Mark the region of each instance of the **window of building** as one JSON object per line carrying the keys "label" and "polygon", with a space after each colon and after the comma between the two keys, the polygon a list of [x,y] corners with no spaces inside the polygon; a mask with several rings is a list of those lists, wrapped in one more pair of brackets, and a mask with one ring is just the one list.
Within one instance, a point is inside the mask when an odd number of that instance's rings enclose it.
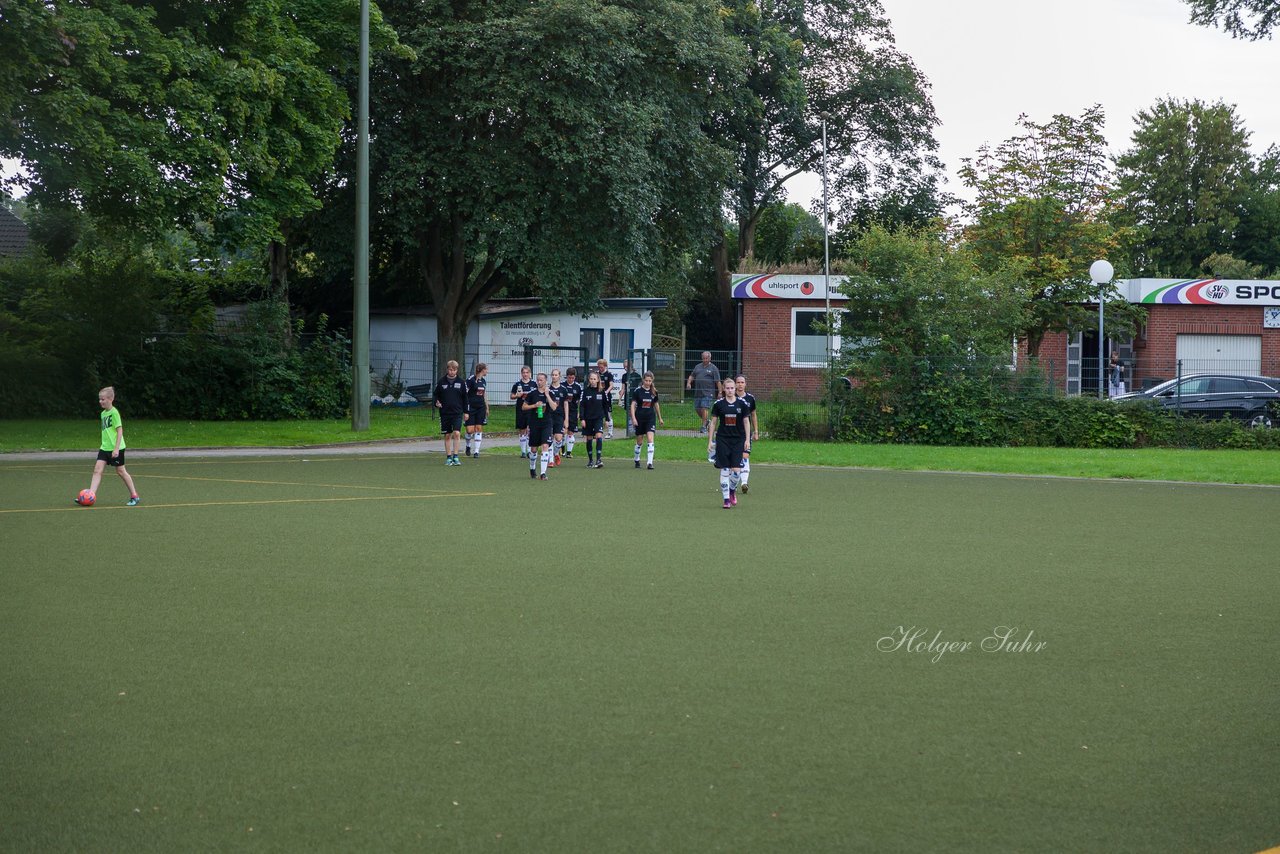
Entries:
{"label": "window of building", "polygon": [[585,349],[587,363],[593,363],[603,357],[604,330],[600,328],[581,328],[580,333],[580,341],[579,346]]}
{"label": "window of building", "polygon": [[[827,364],[828,355],[825,351],[828,339],[825,311],[802,308],[792,308],[792,331],[791,366],[821,368]],[[831,334],[832,355],[840,351],[841,341],[839,334]],[[839,318],[839,312],[832,310],[832,317]]]}
{"label": "window of building", "polygon": [[630,357],[630,352],[634,346],[635,331],[631,329],[611,329],[609,337],[609,358],[611,363],[619,363]]}

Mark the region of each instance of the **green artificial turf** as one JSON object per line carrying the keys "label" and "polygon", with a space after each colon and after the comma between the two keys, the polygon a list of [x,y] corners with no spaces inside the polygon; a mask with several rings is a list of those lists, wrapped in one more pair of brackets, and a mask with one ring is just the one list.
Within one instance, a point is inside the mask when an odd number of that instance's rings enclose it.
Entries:
{"label": "green artificial turf", "polygon": [[[446,469],[438,455],[130,462],[145,504],[124,509],[124,488],[108,474],[96,508],[71,507],[89,464],[0,462],[0,652],[6,677],[0,705],[0,850],[901,851],[1257,851],[1276,844],[1277,658],[1268,651],[1280,585],[1269,540],[1277,494],[1264,488],[758,466],[737,509],[722,511],[710,466],[662,460],[651,473],[612,458],[602,471],[571,460],[540,483],[509,453]],[[971,647],[943,652],[894,645],[912,629]],[[1019,651],[980,648],[1003,625]]]}

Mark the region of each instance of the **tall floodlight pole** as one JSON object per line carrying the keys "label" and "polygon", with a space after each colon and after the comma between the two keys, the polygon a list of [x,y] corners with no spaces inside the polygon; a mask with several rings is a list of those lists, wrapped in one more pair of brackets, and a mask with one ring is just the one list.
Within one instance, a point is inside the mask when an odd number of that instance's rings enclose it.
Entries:
{"label": "tall floodlight pole", "polygon": [[369,163],[368,155],[369,107],[369,0],[360,0],[359,84],[358,93],[358,133],[356,179],[356,223],[352,343],[353,350],[352,415],[352,430],[358,432],[369,429],[370,394],[368,273],[369,259]]}
{"label": "tall floodlight pole", "polygon": [[1098,314],[1098,363],[1099,367],[1098,390],[1098,395],[1101,400],[1105,395],[1105,340],[1104,324],[1105,300],[1107,285],[1112,281],[1114,273],[1113,265],[1105,260],[1097,260],[1090,266],[1090,275],[1093,283],[1098,286],[1099,309]]}
{"label": "tall floodlight pole", "polygon": [[828,114],[824,112],[821,116],[822,124],[822,172],[823,206],[824,256],[824,287],[826,330],[826,369],[828,385],[827,394],[827,401],[829,434],[834,434],[834,426],[831,416],[833,403],[831,399],[834,388],[834,378],[832,327],[832,321],[830,300],[829,251],[829,211],[827,165],[827,128]]}

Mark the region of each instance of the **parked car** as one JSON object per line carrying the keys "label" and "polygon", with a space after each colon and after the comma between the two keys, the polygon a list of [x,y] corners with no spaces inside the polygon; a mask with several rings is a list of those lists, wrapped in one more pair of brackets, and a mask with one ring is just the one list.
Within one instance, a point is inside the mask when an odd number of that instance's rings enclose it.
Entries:
{"label": "parked car", "polygon": [[1239,420],[1250,427],[1268,428],[1280,419],[1280,378],[1242,375],[1199,373],[1164,382],[1146,390],[1117,396],[1112,400],[1121,401],[1137,401],[1148,400],[1165,408],[1200,417],[1215,420],[1227,417]]}

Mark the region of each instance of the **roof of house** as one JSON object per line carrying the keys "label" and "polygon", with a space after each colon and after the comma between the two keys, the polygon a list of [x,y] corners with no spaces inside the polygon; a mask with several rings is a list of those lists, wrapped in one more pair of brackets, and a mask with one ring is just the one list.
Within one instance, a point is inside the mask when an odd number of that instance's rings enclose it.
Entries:
{"label": "roof of house", "polygon": [[[557,310],[551,307],[544,312],[543,301],[535,299],[497,299],[486,302],[478,314],[480,319],[549,313]],[[630,310],[639,309],[658,310],[666,307],[668,302],[667,298],[605,298],[599,301],[603,310]],[[436,313],[434,306],[410,306],[375,309],[370,310],[370,315],[389,316],[434,317]]]}
{"label": "roof of house", "polygon": [[30,242],[28,227],[23,221],[6,208],[0,205],[0,257],[15,257],[24,253]]}

